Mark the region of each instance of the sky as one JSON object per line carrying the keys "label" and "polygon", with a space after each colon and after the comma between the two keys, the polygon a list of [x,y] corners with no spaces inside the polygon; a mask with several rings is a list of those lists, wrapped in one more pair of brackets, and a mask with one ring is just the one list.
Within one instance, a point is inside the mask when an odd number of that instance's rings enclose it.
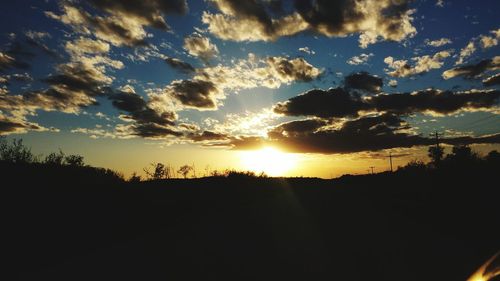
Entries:
{"label": "sky", "polygon": [[21,138],[40,156],[57,150],[84,155],[87,164],[114,169],[128,175],[156,162],[166,163],[175,168],[185,164],[195,165],[198,175],[225,169],[261,171],[274,176],[303,176],[326,177],[364,173],[372,167],[379,172],[389,169],[388,154],[392,153],[395,168],[412,160],[426,160],[427,147],[435,143],[432,132],[440,132],[443,146],[468,144],[481,154],[500,147],[500,51],[499,1],[401,0],[343,0],[339,1],[319,0],[143,0],[66,0],[3,1],[0,17],[0,133],[9,139]]}

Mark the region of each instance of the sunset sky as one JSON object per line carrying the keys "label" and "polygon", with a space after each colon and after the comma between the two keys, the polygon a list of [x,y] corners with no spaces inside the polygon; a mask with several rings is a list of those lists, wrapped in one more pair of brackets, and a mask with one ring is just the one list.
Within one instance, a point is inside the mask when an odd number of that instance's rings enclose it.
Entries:
{"label": "sunset sky", "polygon": [[0,15],[0,133],[10,138],[22,138],[38,155],[60,150],[83,155],[87,164],[115,169],[128,175],[156,161],[176,166],[195,164],[198,175],[214,169],[227,169],[262,171],[274,176],[304,176],[333,177],[348,173],[366,173],[371,165],[379,172],[389,169],[388,154],[393,153],[395,167],[414,159],[426,160],[427,147],[435,142],[430,133],[437,131],[443,134],[442,142],[449,145],[470,144],[478,151],[500,150],[500,25],[498,0],[464,1],[438,0],[340,0],[246,0],[86,0],[2,1]]}

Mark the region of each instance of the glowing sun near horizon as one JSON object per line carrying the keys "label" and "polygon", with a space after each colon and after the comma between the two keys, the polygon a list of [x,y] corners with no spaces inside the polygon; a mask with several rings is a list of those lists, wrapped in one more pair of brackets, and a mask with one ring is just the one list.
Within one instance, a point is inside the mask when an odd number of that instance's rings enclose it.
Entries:
{"label": "glowing sun near horizon", "polygon": [[266,174],[270,176],[282,176],[291,170],[296,167],[298,160],[296,155],[291,153],[286,153],[281,151],[276,148],[272,147],[265,147],[259,150],[245,151],[241,152],[241,163],[244,169],[258,173],[264,172]]}

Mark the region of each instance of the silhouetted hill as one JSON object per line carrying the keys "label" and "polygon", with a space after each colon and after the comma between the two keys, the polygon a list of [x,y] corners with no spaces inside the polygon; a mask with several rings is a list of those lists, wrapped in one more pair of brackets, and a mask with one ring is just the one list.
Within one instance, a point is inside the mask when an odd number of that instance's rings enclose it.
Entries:
{"label": "silhouetted hill", "polygon": [[333,180],[310,178],[272,178],[240,176],[161,180],[130,183],[106,170],[88,167],[54,166],[39,163],[25,164],[1,162],[2,204],[5,208],[2,226],[6,274],[5,280],[200,280],[221,279],[244,280],[409,280],[464,280],[500,248],[498,165],[492,162],[478,164],[471,169],[446,168],[434,169],[418,166],[393,173],[359,176],[346,176]]}

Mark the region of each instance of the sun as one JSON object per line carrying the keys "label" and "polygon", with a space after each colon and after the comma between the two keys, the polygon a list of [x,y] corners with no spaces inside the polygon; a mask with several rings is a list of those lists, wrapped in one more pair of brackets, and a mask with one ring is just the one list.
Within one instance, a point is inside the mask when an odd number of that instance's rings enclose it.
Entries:
{"label": "sun", "polygon": [[270,176],[282,176],[295,167],[297,163],[297,157],[295,154],[287,153],[281,151],[273,147],[266,147],[259,150],[247,151],[241,152],[241,163],[244,169],[258,173],[263,172]]}

